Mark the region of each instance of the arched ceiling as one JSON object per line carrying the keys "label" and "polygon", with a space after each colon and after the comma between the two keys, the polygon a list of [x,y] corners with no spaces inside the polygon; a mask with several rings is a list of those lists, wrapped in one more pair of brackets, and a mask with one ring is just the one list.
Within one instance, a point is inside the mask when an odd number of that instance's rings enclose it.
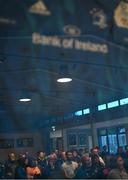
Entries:
{"label": "arched ceiling", "polygon": [[[0,3],[0,85],[0,114],[5,113],[9,118],[16,119],[22,124],[22,120],[31,115],[31,122],[36,116],[36,122],[41,117],[48,118],[66,114],[84,108],[92,107],[96,105],[124,97],[128,97],[128,88],[127,84],[128,78],[127,73],[128,63],[127,59],[128,55],[128,1],[118,0],[89,0],[24,0],[20,1],[16,0],[1,0]],[[56,80],[59,76],[61,65],[66,65],[73,80],[71,83],[63,84],[56,83]],[[26,95],[31,98],[31,102],[27,103],[18,102],[20,98]]]}

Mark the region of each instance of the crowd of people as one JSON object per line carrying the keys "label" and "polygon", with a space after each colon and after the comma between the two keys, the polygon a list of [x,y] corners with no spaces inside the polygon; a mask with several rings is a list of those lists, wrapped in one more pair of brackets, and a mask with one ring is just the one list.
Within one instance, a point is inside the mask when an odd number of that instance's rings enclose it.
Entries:
{"label": "crowd of people", "polygon": [[107,146],[104,146],[102,152],[98,147],[94,147],[89,153],[87,149],[80,149],[79,151],[75,149],[65,152],[56,150],[49,155],[42,151],[39,151],[35,156],[31,156],[28,152],[21,154],[17,155],[13,152],[9,152],[8,158],[5,163],[0,163],[0,179],[128,179],[128,146],[126,146],[125,150],[121,147],[119,147],[116,154],[112,155],[107,150]]}

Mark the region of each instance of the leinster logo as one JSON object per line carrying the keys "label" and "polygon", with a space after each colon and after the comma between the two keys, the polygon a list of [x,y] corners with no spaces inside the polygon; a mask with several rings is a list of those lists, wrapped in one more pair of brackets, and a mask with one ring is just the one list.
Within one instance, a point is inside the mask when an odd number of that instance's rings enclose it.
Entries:
{"label": "leinster logo", "polygon": [[114,19],[117,26],[121,28],[127,28],[128,30],[128,3],[124,2],[120,2],[120,3],[116,9],[114,15]]}
{"label": "leinster logo", "polygon": [[102,29],[106,28],[108,25],[107,24],[107,20],[106,15],[103,10],[98,9],[94,8],[90,11],[91,16],[92,14],[93,21],[93,25],[97,26]]}

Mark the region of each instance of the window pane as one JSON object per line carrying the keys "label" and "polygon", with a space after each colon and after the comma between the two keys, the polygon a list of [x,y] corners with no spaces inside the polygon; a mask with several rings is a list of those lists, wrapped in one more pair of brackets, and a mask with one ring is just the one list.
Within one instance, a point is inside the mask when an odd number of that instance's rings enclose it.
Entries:
{"label": "window pane", "polygon": [[102,150],[103,146],[107,145],[107,136],[101,136],[100,139],[101,143],[100,141],[101,147]]}
{"label": "window pane", "polygon": [[106,104],[103,104],[98,106],[98,111],[105,110],[106,108]]}
{"label": "window pane", "polygon": [[119,134],[118,137],[119,142],[119,146],[125,147],[126,145],[126,134]]}
{"label": "window pane", "polygon": [[83,109],[83,114],[89,114],[90,113],[90,109],[88,107],[87,109]]}
{"label": "window pane", "polygon": [[125,128],[118,128],[118,133],[125,133]]}
{"label": "window pane", "polygon": [[79,134],[78,139],[79,137],[79,146],[86,146],[87,142],[87,135],[85,134]]}
{"label": "window pane", "polygon": [[128,104],[128,98],[125,98],[120,100],[120,105],[123,105]]}
{"label": "window pane", "polygon": [[117,151],[118,146],[117,143],[117,135],[115,134],[110,134],[112,135],[108,135],[109,145],[109,149],[110,153],[114,153],[114,155]]}
{"label": "window pane", "polygon": [[107,134],[106,129],[103,129],[99,131],[99,135],[102,136]]}
{"label": "window pane", "polygon": [[111,108],[119,106],[119,102],[117,101],[112,101],[114,102],[107,103],[109,109],[110,108]]}
{"label": "window pane", "polygon": [[69,145],[76,145],[77,144],[76,139],[76,134],[69,134],[68,139]]}
{"label": "window pane", "polygon": [[110,128],[112,129],[108,129],[108,134],[116,134],[116,128]]}
{"label": "window pane", "polygon": [[76,117],[77,116],[81,116],[82,114],[82,110],[75,112]]}

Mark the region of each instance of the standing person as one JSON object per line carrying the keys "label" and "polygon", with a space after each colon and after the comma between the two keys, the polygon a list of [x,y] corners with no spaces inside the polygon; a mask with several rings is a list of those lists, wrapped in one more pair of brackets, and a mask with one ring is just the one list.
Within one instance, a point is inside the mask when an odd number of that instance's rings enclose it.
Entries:
{"label": "standing person", "polygon": [[103,147],[103,151],[101,153],[101,157],[102,157],[105,162],[106,160],[106,156],[110,155],[109,154],[108,150],[107,145],[104,145]]}
{"label": "standing person", "polygon": [[92,160],[92,169],[94,173],[92,179],[104,179],[105,177],[104,176],[104,172],[105,164],[101,159],[101,157],[97,154],[92,154],[91,158]]}
{"label": "standing person", "polygon": [[92,165],[91,157],[87,156],[84,156],[82,159],[82,166],[80,167],[79,168],[77,171],[75,178],[76,179],[92,179],[94,175],[92,174],[94,174],[93,170]]}
{"label": "standing person", "polygon": [[115,168],[111,170],[108,176],[109,179],[128,179],[128,173],[127,173],[125,168],[124,165],[124,161],[122,157],[122,155],[121,157],[120,155],[116,157],[115,160]]}
{"label": "standing person", "polygon": [[37,161],[39,168],[40,166],[41,171],[41,175],[42,179],[46,179],[50,177],[50,165],[48,164],[48,160],[45,153],[46,152],[40,151],[37,153]]}
{"label": "standing person", "polygon": [[72,162],[73,156],[71,151],[67,151],[65,155],[66,155],[66,160],[62,165],[62,174],[63,178],[69,179],[73,179],[75,177],[77,168],[78,168],[78,163],[77,163],[73,161]]}
{"label": "standing person", "polygon": [[125,153],[127,160],[128,158],[128,145],[126,145],[125,148]]}
{"label": "standing person", "polygon": [[15,178],[18,179],[27,179],[26,166],[26,162],[27,158],[23,155],[21,155],[18,160],[18,165],[15,171]]}
{"label": "standing person", "polygon": [[128,171],[128,145],[126,145],[125,148],[125,157],[126,155],[125,162],[125,166]]}
{"label": "standing person", "polygon": [[105,167],[103,171],[106,178],[107,177],[108,177],[109,172],[110,172],[113,167],[113,155],[108,154],[110,155],[106,155],[105,160]]}
{"label": "standing person", "polygon": [[16,158],[16,157],[15,153],[12,152],[8,154],[8,159],[5,164],[5,178],[8,179],[15,179],[15,172],[16,168],[18,165]]}
{"label": "standing person", "polygon": [[77,150],[73,150],[72,155],[73,153],[73,160],[72,158],[73,161],[78,163],[79,165],[81,161],[81,159],[79,155]]}
{"label": "standing person", "polygon": [[41,171],[37,164],[37,160],[35,158],[31,157],[31,159],[29,156],[28,163],[26,170],[27,175],[27,179],[41,179]]}
{"label": "standing person", "polygon": [[62,151],[58,151],[57,158],[55,165],[55,169],[57,170],[60,169],[61,166],[64,161],[62,153],[63,155],[63,152]]}
{"label": "standing person", "polygon": [[126,155],[124,151],[123,152],[123,147],[122,146],[118,147],[117,152],[117,154],[115,155],[120,156],[124,159],[126,158]]}
{"label": "standing person", "polygon": [[55,170],[56,160],[57,162],[57,157],[55,153],[56,152],[52,152],[49,156],[49,163],[51,170]]}
{"label": "standing person", "polygon": [[100,155],[100,150],[96,145],[96,147],[92,149],[91,156],[95,157],[99,157],[97,159],[101,162],[99,163],[103,165],[104,166],[105,166],[105,162],[104,161]]}

